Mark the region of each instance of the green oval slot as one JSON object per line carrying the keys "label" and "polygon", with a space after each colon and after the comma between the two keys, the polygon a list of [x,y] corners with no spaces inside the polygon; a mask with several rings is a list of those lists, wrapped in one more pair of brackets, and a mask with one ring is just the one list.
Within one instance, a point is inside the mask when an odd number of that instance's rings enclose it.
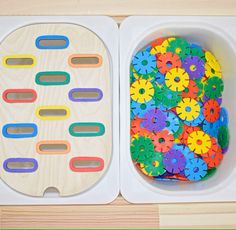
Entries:
{"label": "green oval slot", "polygon": [[49,86],[52,85],[64,85],[69,84],[70,80],[70,76],[67,72],[59,71],[47,71],[45,72],[40,72],[36,74],[35,82],[39,85]]}
{"label": "green oval slot", "polygon": [[72,136],[79,137],[87,137],[98,136],[102,136],[105,132],[105,127],[102,123],[92,122],[81,122],[77,123],[70,124],[69,131]]}

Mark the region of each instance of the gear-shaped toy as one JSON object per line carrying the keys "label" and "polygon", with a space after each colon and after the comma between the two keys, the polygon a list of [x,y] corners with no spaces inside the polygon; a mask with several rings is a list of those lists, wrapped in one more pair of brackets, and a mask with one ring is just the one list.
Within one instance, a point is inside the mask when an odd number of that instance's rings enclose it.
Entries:
{"label": "gear-shaped toy", "polygon": [[188,88],[189,82],[189,76],[187,72],[182,68],[173,68],[167,72],[165,76],[165,83],[168,88],[173,91],[183,91],[187,86]]}
{"label": "gear-shaped toy", "polygon": [[213,77],[209,78],[206,82],[206,85],[204,87],[205,93],[208,98],[213,99],[220,97],[221,97],[224,87],[222,79],[217,77]]}
{"label": "gear-shaped toy", "polygon": [[162,74],[166,74],[167,72],[173,68],[180,68],[182,63],[178,55],[170,52],[166,52],[166,53],[159,55],[158,54],[157,62],[157,66],[159,70]]}
{"label": "gear-shaped toy", "polygon": [[179,150],[175,150],[173,149],[165,153],[164,157],[163,162],[164,165],[166,170],[171,173],[175,174],[180,172],[184,170],[186,164],[186,160],[184,155]]}
{"label": "gear-shaped toy", "polygon": [[180,37],[174,40],[170,41],[168,48],[167,46],[167,51],[170,52],[178,54],[181,59],[185,59],[190,53],[190,45],[184,38],[180,38]]}
{"label": "gear-shaped toy", "polygon": [[204,154],[208,152],[212,145],[211,141],[210,136],[202,131],[194,131],[188,136],[187,141],[188,146],[190,149],[190,150],[199,155]]}
{"label": "gear-shaped toy", "polygon": [[141,103],[147,102],[151,100],[154,93],[154,89],[152,83],[147,80],[141,79],[142,80],[137,80],[134,82],[132,84],[130,88],[130,93],[131,97],[133,100],[138,102]]}
{"label": "gear-shaped toy", "polygon": [[163,154],[158,152],[154,152],[153,156],[145,161],[144,164],[144,168],[148,175],[153,176],[158,176],[163,175],[166,171],[163,164]]}
{"label": "gear-shaped toy", "polygon": [[184,172],[186,177],[191,181],[198,181],[202,179],[207,174],[207,170],[208,168],[206,162],[200,158],[195,158],[191,160],[186,164]]}
{"label": "gear-shaped toy", "polygon": [[211,99],[206,102],[205,103],[203,107],[203,114],[205,118],[208,122],[214,122],[218,120],[220,116],[220,106],[218,102],[215,100]]}
{"label": "gear-shaped toy", "polygon": [[153,144],[154,142],[155,151],[164,153],[168,151],[173,145],[174,143],[174,139],[173,135],[166,130],[163,130],[163,131],[155,133],[156,134],[152,136]]}
{"label": "gear-shaped toy", "polygon": [[153,143],[151,139],[147,137],[140,136],[140,137],[134,139],[131,143],[131,155],[133,160],[140,163],[144,163],[147,159],[153,156],[154,151],[154,147]]}
{"label": "gear-shaped toy", "polygon": [[134,69],[139,73],[143,75],[146,74],[150,74],[156,67],[156,60],[155,56],[151,54],[147,51],[140,51],[133,57],[132,62]]}
{"label": "gear-shaped toy", "polygon": [[203,76],[205,72],[205,65],[204,61],[197,56],[189,56],[183,60],[182,67],[183,68],[186,70],[191,80],[192,79],[201,79]]}
{"label": "gear-shaped toy", "polygon": [[179,102],[176,108],[176,111],[178,115],[182,120],[187,121],[191,121],[195,119],[199,116],[201,108],[200,104],[195,100],[191,98],[183,98],[181,102]]}
{"label": "gear-shaped toy", "polygon": [[159,109],[151,109],[151,110],[147,112],[144,116],[143,121],[142,123],[145,128],[152,132],[156,132],[160,131],[165,128],[166,124],[166,120],[167,118],[165,113]]}

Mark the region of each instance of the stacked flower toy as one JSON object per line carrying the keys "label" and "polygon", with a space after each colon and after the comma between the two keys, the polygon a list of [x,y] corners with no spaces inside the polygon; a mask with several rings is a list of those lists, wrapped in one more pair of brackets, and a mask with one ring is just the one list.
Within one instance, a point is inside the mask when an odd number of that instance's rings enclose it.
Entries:
{"label": "stacked flower toy", "polygon": [[188,43],[184,38],[178,37],[171,37],[167,38],[158,38],[148,46],[136,53],[133,57],[130,69],[131,123],[131,156],[134,163],[142,173],[156,180],[173,180],[196,181],[205,179],[214,173],[221,162],[229,144],[228,121],[228,117],[226,109],[221,107],[222,99],[222,94],[224,87],[220,65],[212,53],[197,45]]}

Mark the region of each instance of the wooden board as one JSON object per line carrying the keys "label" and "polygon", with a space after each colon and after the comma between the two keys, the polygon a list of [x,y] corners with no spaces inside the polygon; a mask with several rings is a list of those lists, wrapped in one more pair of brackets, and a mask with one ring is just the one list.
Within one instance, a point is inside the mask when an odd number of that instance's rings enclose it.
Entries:
{"label": "wooden board", "polygon": [[[34,89],[37,93],[37,98],[35,102],[31,103],[6,103],[1,96],[0,118],[1,126],[10,123],[35,123],[38,127],[38,136],[30,138],[6,138],[1,135],[0,140],[0,164],[1,166],[0,171],[1,179],[17,191],[26,194],[34,196],[42,196],[47,189],[52,187],[57,189],[61,196],[66,196],[80,193],[90,188],[101,179],[109,165],[111,154],[112,139],[111,138],[111,91],[109,57],[105,46],[101,40],[91,31],[81,26],[70,24],[36,24],[17,29],[7,36],[0,44],[0,59],[3,60],[6,55],[19,55],[34,56],[36,60],[36,64],[27,68],[9,68],[5,65],[0,65],[1,93],[7,89]],[[104,124],[105,128],[105,132],[103,136],[85,137],[75,137],[70,135],[69,130],[69,126],[75,122],[98,122]],[[97,172],[75,172],[70,169],[69,164],[71,159],[78,156],[93,157],[101,157],[104,161],[104,169]],[[35,172],[29,173],[16,173],[6,172],[3,167],[4,161],[9,158],[20,158],[34,158],[38,163],[38,168]],[[50,86],[38,85],[35,81],[35,75],[41,71],[64,71],[70,74],[70,83],[66,85]],[[74,102],[69,99],[68,92],[73,88],[99,88],[103,93],[103,97],[100,101],[92,102]],[[36,150],[36,146],[39,141],[58,140],[68,141],[71,146],[71,152],[64,154],[39,154]],[[69,46],[65,49],[38,49],[35,44],[37,37],[43,35],[65,35],[69,40]],[[91,68],[86,67],[80,68],[76,68],[72,67],[68,64],[69,56],[75,54],[99,54],[102,58],[102,66]],[[70,115],[62,120],[40,119],[37,115],[37,109],[41,106],[66,106],[70,111]]]}

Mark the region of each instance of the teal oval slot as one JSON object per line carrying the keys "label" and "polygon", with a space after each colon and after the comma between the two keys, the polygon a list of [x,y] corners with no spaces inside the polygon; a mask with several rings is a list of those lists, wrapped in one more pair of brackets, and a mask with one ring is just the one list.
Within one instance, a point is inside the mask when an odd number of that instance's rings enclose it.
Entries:
{"label": "teal oval slot", "polygon": [[78,137],[87,137],[98,136],[102,136],[105,132],[105,127],[102,123],[92,122],[77,122],[79,123],[74,123],[70,125],[69,129],[69,133],[73,136]]}
{"label": "teal oval slot", "polygon": [[46,71],[44,72],[40,72],[36,74],[35,81],[38,85],[50,86],[55,85],[64,85],[69,84],[70,80],[70,76],[67,72],[61,71]]}

